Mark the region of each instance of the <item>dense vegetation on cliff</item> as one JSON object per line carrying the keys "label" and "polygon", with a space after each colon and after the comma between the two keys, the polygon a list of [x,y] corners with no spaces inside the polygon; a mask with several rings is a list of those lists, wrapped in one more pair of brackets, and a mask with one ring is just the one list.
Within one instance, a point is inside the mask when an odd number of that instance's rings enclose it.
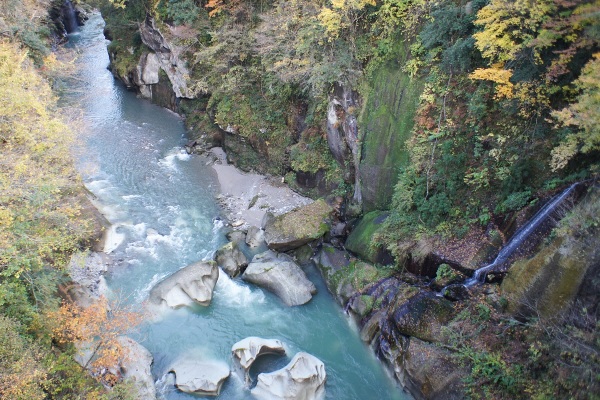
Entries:
{"label": "dense vegetation on cliff", "polygon": [[55,330],[60,323],[55,317],[61,301],[58,295],[59,285],[68,281],[66,270],[70,255],[88,247],[98,234],[99,227],[90,215],[90,205],[82,184],[75,171],[71,154],[75,130],[65,119],[66,111],[59,108],[50,84],[69,71],[50,51],[50,45],[61,41],[47,12],[52,5],[49,1],[9,1],[0,2],[0,117],[0,220],[0,397],[6,399],[91,398],[119,398],[119,393],[108,394],[72,358],[72,345],[57,345]]}
{"label": "dense vegetation on cliff", "polygon": [[[180,106],[193,130],[199,133],[214,130],[213,122],[249,144],[250,150],[232,156],[240,166],[274,172],[291,178],[324,172],[329,183],[341,193],[354,183],[352,176],[357,173],[366,193],[377,177],[368,170],[372,142],[384,138],[382,131],[390,128],[372,123],[390,118],[393,131],[388,146],[399,149],[386,185],[396,185],[394,196],[365,206],[392,209],[391,235],[384,238],[389,245],[403,232],[417,228],[424,233],[465,233],[453,226],[494,222],[495,218],[521,209],[569,181],[596,174],[598,153],[597,79],[598,5],[594,2],[539,1],[532,5],[526,2],[476,1],[465,3],[450,1],[253,1],[131,0],[104,6],[115,64],[121,75],[131,74],[145,48],[135,26],[150,15],[173,44],[181,46],[190,71],[188,79],[192,100],[182,99]],[[336,85],[355,90],[363,100],[349,108],[333,107],[339,123],[352,116],[358,117],[358,159],[337,160],[326,150],[333,145],[327,136],[327,113]],[[392,110],[392,103],[382,109],[370,99],[386,95],[378,79],[405,79],[409,80],[396,96],[412,96],[417,109]],[[384,75],[389,70],[399,71],[400,75]],[[379,151],[382,164],[388,153]],[[408,113],[397,120],[396,111]],[[375,190],[386,191],[382,182]],[[380,101],[397,101],[383,97]]]}
{"label": "dense vegetation on cliff", "polygon": [[[363,210],[385,209],[385,222],[366,240],[374,250],[390,250],[398,267],[405,266],[407,241],[472,241],[473,247],[492,241],[501,246],[508,222],[521,218],[542,199],[573,181],[597,177],[600,145],[600,6],[597,1],[538,0],[534,1],[327,0],[89,0],[106,16],[113,72],[133,87],[140,59],[152,50],[143,42],[139,27],[150,20],[187,63],[186,90],[174,103],[197,138],[227,147],[231,159],[242,167],[286,176],[287,181],[317,195],[345,195],[349,220]],[[48,50],[60,41],[47,18],[40,18],[54,3],[48,0],[5,1],[0,6],[0,201],[0,395],[9,398],[69,398],[103,396],[103,391],[92,383],[52,337],[49,314],[59,306],[56,292],[69,256],[86,245],[93,229],[84,215],[81,188],[68,155],[71,128],[63,122],[48,84],[58,63]],[[528,307],[527,318],[515,318],[497,287],[464,303],[457,302],[435,341],[412,334],[412,343],[436,360],[434,352],[448,351],[456,364],[466,370],[461,388],[473,398],[561,397],[596,398],[598,390],[597,252],[593,250],[598,232],[597,198],[593,194],[575,216],[571,214],[547,242],[542,254],[515,267],[531,271],[551,261],[570,271],[580,264],[594,263],[588,272],[576,276],[585,280],[578,301],[567,309],[572,316],[558,321],[545,319],[541,307]],[[361,277],[363,287],[398,270],[354,263],[341,280]],[[436,279],[442,281],[457,272],[438,267]],[[169,72],[162,69],[157,87],[169,84]],[[375,311],[384,301],[363,294]],[[578,256],[563,260],[559,254],[575,249]],[[521,294],[507,279],[502,290]],[[413,296],[416,284],[405,290]]]}

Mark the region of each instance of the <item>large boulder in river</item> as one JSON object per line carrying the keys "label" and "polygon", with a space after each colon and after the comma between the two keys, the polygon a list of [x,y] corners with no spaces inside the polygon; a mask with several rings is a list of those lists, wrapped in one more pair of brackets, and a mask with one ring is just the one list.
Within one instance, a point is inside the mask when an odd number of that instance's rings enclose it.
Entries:
{"label": "large boulder in river", "polygon": [[198,360],[193,358],[182,358],[171,365],[170,372],[175,373],[175,386],[180,390],[184,392],[204,396],[216,396],[220,394],[221,387],[225,380],[229,377],[230,373],[229,367],[224,363]]}
{"label": "large boulder in river", "polygon": [[286,251],[297,248],[323,236],[328,231],[329,227],[327,221],[332,209],[324,200],[320,199],[308,205],[300,207],[287,213],[271,218],[267,218],[264,226],[265,234],[265,240],[269,248],[278,251]]}
{"label": "large boulder in river", "polygon": [[212,261],[208,262],[202,261],[190,265],[181,269],[157,284],[150,292],[149,297],[150,304],[159,305],[165,304],[171,308],[178,308],[196,303],[201,305],[208,306],[211,301],[214,287],[218,279],[219,273],[217,265]]}
{"label": "large boulder in river", "polygon": [[285,304],[292,306],[304,304],[311,300],[313,294],[317,293],[314,285],[306,276],[304,272],[294,261],[291,257],[285,254],[279,254],[269,250],[263,253],[256,255],[243,274],[242,279],[262,287],[272,292],[282,299]]}
{"label": "large boulder in river", "polygon": [[232,346],[232,352],[234,364],[234,368],[247,387],[250,387],[251,383],[249,372],[252,365],[258,357],[269,354],[284,355],[285,353],[285,349],[281,341],[274,339],[265,339],[257,337],[248,337],[238,342]]}
{"label": "large boulder in river", "polygon": [[215,255],[215,260],[218,266],[231,277],[236,277],[248,264],[248,260],[244,253],[239,249],[239,245],[235,242],[230,242],[220,248]]}
{"label": "large boulder in river", "polygon": [[296,354],[287,366],[279,370],[269,373],[262,373],[258,375],[258,380],[257,385],[250,391],[258,400],[316,400],[324,397],[326,376],[325,367],[322,361],[307,353],[301,352]]}

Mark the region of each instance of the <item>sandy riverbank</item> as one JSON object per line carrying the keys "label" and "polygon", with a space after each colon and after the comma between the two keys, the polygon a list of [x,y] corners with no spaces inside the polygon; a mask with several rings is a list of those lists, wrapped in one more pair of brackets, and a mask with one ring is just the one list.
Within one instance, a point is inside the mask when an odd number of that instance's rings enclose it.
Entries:
{"label": "sandy riverbank", "polygon": [[270,212],[276,215],[282,214],[300,206],[312,203],[312,199],[299,195],[282,182],[281,178],[270,177],[251,173],[246,173],[227,163],[226,155],[222,148],[217,147],[209,150],[214,160],[212,167],[216,173],[220,187],[220,193],[217,197],[217,201],[223,206],[226,220],[236,229],[246,229],[251,226],[259,227],[266,212]]}

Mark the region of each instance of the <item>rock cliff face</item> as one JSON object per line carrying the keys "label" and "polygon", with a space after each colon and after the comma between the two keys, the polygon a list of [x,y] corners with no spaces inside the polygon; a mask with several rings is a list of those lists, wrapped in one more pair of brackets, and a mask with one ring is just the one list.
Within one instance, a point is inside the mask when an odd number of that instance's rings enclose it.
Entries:
{"label": "rock cliff face", "polygon": [[[141,41],[139,44],[134,43],[130,46],[111,48],[109,45],[109,54],[111,62],[111,72],[130,89],[138,91],[141,97],[148,99],[158,105],[178,112],[180,99],[193,99],[196,95],[189,89],[189,72],[183,48],[170,41],[168,32],[164,33],[156,26],[155,20],[148,15],[143,23],[139,24],[137,32]],[[110,40],[116,39],[110,29],[105,28],[105,36]]]}
{"label": "rock cliff face", "polygon": [[139,29],[141,38],[144,44],[154,51],[157,60],[160,67],[167,75],[172,85],[173,92],[177,98],[186,98],[191,99],[195,97],[193,93],[188,86],[189,74],[185,59],[182,57],[184,49],[167,40],[163,34],[156,26],[154,18],[147,16],[144,23],[140,24]]}
{"label": "rock cliff face", "polygon": [[334,90],[330,97],[327,116],[327,137],[329,148],[337,162],[341,165],[343,170],[349,175],[345,177],[345,180],[350,182],[354,181],[355,187],[353,201],[359,204],[362,203],[362,198],[360,180],[360,175],[358,167],[360,162],[359,129],[356,115],[360,106],[358,93],[351,89],[338,84],[334,88]]}
{"label": "rock cliff face", "polygon": [[592,188],[592,192],[585,197],[583,201],[572,210],[572,216],[564,222],[557,236],[548,244],[530,258],[517,261],[510,269],[501,286],[503,293],[509,300],[509,310],[518,315],[530,315],[534,314],[542,318],[551,318],[562,312],[572,304],[586,280],[590,280],[591,273],[600,262],[600,249],[595,242],[596,234],[596,228],[593,222],[589,223],[589,227],[585,229],[580,225],[581,221],[593,221],[597,217],[600,206],[600,190]]}
{"label": "rock cliff face", "polygon": [[386,65],[379,68],[370,82],[371,87],[365,99],[358,121],[361,133],[360,142],[360,151],[361,157],[358,167],[362,190],[363,210],[367,212],[378,209],[389,209],[394,187],[397,181],[398,171],[409,162],[405,142],[410,136],[413,127],[415,114],[423,88],[423,84],[418,78],[412,78],[397,65]]}

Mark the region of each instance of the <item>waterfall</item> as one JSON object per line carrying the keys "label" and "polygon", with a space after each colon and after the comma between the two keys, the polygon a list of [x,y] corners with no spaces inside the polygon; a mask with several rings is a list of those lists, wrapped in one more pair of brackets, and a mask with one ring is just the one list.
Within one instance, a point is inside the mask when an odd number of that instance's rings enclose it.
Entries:
{"label": "waterfall", "polygon": [[556,209],[572,192],[579,183],[574,183],[552,199],[543,207],[522,227],[514,234],[508,243],[498,254],[493,262],[475,271],[474,275],[464,285],[468,287],[485,280],[487,273],[500,266],[507,261],[528,237],[539,227],[541,223],[545,221]]}
{"label": "waterfall", "polygon": [[65,29],[67,33],[71,33],[77,30],[78,26],[78,23],[74,7],[70,0],[65,0],[63,7],[63,22]]}

